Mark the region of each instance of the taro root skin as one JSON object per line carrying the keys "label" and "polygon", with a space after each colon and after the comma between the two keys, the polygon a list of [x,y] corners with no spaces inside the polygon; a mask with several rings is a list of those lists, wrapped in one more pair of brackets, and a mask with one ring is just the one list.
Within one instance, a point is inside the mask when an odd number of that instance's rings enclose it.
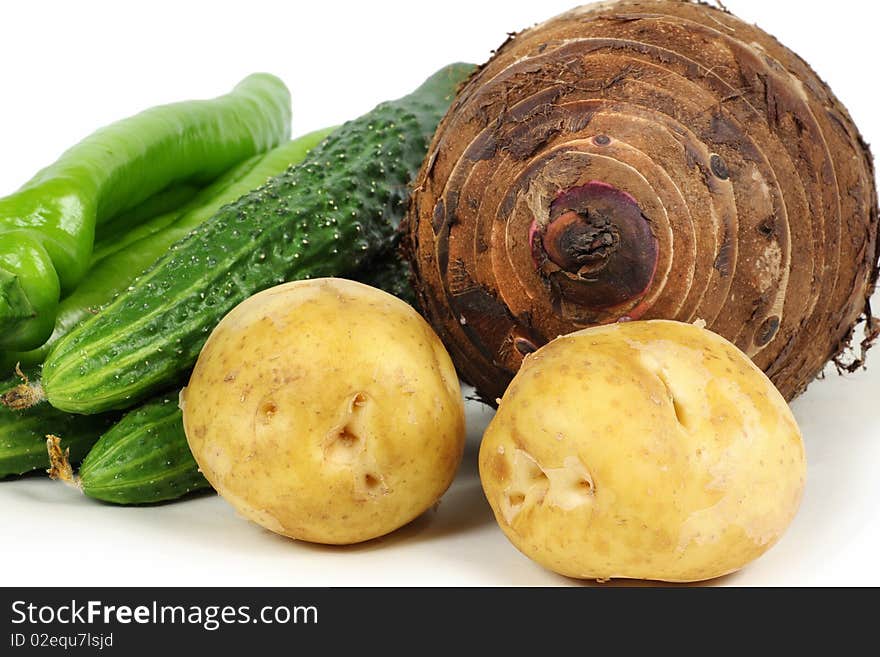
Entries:
{"label": "taro root skin", "polygon": [[557,339],[528,356],[504,396],[482,440],[479,461],[482,485],[501,529],[519,550],[545,567],[566,576],[588,579],[629,578],[684,582],[714,578],[734,571],[760,556],[778,540],[797,512],[804,485],[806,465],[801,434],[786,402],[763,373],[744,354],[718,335],[690,324],[659,320],[621,323],[588,329]]}
{"label": "taro root skin", "polygon": [[615,319],[625,316],[637,320],[639,303],[646,293],[656,272],[657,260],[657,243],[647,219],[632,196],[604,183],[593,181],[559,193],[550,206],[548,222],[534,221],[530,231],[531,249],[538,269],[550,285],[553,297],[591,308],[594,312]]}
{"label": "taro root skin", "polygon": [[184,426],[190,447],[204,475],[221,496],[247,518],[277,534],[317,543],[348,544],[375,538],[401,527],[435,504],[451,483],[462,456],[465,430],[463,401],[458,380],[450,358],[430,326],[406,303],[375,288],[339,278],[291,282],[256,294],[232,310],[215,328],[199,357],[188,386],[181,393]]}
{"label": "taro root skin", "polygon": [[[526,354],[557,336],[591,326],[632,319],[703,320],[752,358],[789,400],[804,390],[830,360],[851,371],[861,366],[876,323],[861,348],[848,349],[856,324],[871,316],[869,300],[877,278],[878,212],[872,158],[845,108],[806,63],[766,33],[721,10],[696,3],[660,0],[611,2],[581,7],[513,36],[464,86],[436,133],[416,185],[408,220],[407,250],[414,269],[421,307],[448,347],[461,374],[489,404],[501,395]],[[602,188],[617,199],[594,213]]]}

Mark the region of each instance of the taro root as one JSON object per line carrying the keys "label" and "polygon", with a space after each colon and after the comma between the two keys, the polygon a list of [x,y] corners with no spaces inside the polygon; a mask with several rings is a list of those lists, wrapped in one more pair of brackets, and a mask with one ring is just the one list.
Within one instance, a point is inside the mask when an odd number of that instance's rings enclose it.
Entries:
{"label": "taro root", "polygon": [[[436,134],[418,179],[408,220],[408,248],[423,309],[450,350],[461,374],[489,404],[499,397],[527,354],[555,337],[590,326],[634,319],[702,320],[749,355],[789,400],[801,392],[830,359],[849,371],[861,367],[866,349],[879,331],[868,301],[877,278],[878,210],[871,156],[845,108],[805,62],[764,32],[719,9],[686,1],[604,3],[579,8],[515,35],[464,86]],[[867,319],[864,343],[849,350],[856,324]]]}

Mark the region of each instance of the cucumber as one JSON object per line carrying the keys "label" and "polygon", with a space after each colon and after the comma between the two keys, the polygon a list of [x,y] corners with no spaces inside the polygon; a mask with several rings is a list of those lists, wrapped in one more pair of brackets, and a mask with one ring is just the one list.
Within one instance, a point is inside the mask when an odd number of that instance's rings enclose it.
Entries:
{"label": "cucumber", "polygon": [[393,248],[349,277],[354,280],[383,290],[399,298],[412,306],[416,308],[417,300],[412,286],[410,265],[398,248]]}
{"label": "cucumber", "polygon": [[85,321],[57,343],[44,364],[42,384],[29,395],[19,392],[8,401],[46,399],[58,409],[85,414],[126,408],[180,381],[192,366],[210,331],[231,308],[258,291],[288,280],[337,275],[357,270],[393,245],[396,230],[406,208],[409,184],[419,169],[436,126],[450,104],[458,86],[475,70],[472,65],[456,64],[439,71],[408,97],[382,104],[360,118],[345,124],[318,146],[299,164],[222,210],[180,242],[101,312]]}
{"label": "cucumber", "polygon": [[[64,437],[65,446],[70,448],[69,460],[79,464],[102,433],[118,418],[116,414],[81,417],[61,412],[48,405],[44,404],[29,409],[15,411],[0,406],[0,479],[50,467],[46,446],[46,428],[57,431]],[[10,380],[3,384],[6,389],[18,382]]]}
{"label": "cucumber", "polygon": [[176,395],[160,397],[146,403],[125,415],[100,438],[85,458],[79,471],[78,484],[84,494],[92,498],[111,503],[129,505],[161,502],[175,499],[197,490],[210,488],[208,482],[201,474],[188,446]]}

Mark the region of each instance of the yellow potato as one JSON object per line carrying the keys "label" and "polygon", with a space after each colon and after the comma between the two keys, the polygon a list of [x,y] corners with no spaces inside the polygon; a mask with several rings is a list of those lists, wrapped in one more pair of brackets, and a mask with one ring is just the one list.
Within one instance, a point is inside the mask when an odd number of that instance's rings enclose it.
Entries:
{"label": "yellow potato", "polygon": [[501,528],[518,549],[545,567],[571,577],[595,579],[630,578],[681,581],[705,580],[733,572],[764,553],[778,540],[797,512],[805,479],[805,454],[799,430],[785,401],[762,372],[744,354],[720,336],[693,325],[667,321],[622,323],[585,330],[557,339],[528,357],[507,391],[482,441],[479,464],[483,487]]}
{"label": "yellow potato", "polygon": [[340,278],[287,283],[255,295],[232,310],[214,330],[202,351],[187,388],[180,394],[187,439],[200,468],[215,489],[243,515],[271,531],[290,537],[319,543],[346,544],[381,536],[405,524],[436,503],[451,482],[462,457],[464,438],[464,409],[459,383],[449,356],[428,324],[407,304],[380,290]]}

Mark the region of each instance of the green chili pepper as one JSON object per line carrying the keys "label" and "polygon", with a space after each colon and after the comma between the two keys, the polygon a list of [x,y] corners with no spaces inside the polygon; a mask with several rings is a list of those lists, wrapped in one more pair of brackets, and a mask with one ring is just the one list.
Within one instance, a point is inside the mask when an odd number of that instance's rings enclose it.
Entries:
{"label": "green chili pepper", "polygon": [[[254,156],[234,167],[209,185],[197,191],[195,195],[184,203],[167,211],[154,213],[148,220],[139,222],[137,225],[129,224],[129,230],[117,232],[114,237],[97,239],[92,255],[89,272],[84,280],[70,296],[74,296],[82,287],[87,285],[94,268],[99,262],[139,241],[164,230],[176,222],[182,215],[203,204],[215,196],[223,189],[246,173],[261,156]],[[127,216],[121,216],[117,221],[123,221]],[[59,316],[64,312],[59,307]],[[118,219],[113,219],[114,225]],[[64,298],[60,304],[64,305]]]}
{"label": "green chili pepper", "polygon": [[56,162],[40,172],[18,192],[0,200],[0,348],[19,350],[36,348],[52,334],[59,298],[73,290],[88,269],[97,226],[132,207],[177,181],[208,182],[241,161],[273,147],[290,136],[290,96],[282,81],[265,73],[246,77],[231,93],[213,100],[185,102],[157,107],[99,130],[63,154]]}
{"label": "green chili pepper", "polygon": [[[95,262],[80,286],[60,303],[55,328],[49,340],[39,348],[25,352],[9,352],[0,357],[0,375],[6,374],[18,363],[26,367],[41,364],[52,345],[78,324],[124,289],[141,273],[168,251],[174,243],[184,238],[192,230],[214,215],[223,206],[233,202],[291,166],[302,161],[307,153],[331,132],[332,128],[307,134],[263,154],[254,157],[235,167],[202,190],[188,203],[171,214],[171,221],[164,214],[147,222],[120,238],[121,248],[113,249],[107,244],[105,257]],[[162,230],[150,231],[157,219],[167,223]]]}
{"label": "green chili pepper", "polygon": [[[91,259],[92,264],[102,258],[101,251],[105,253],[118,249],[121,240],[126,240],[132,232],[141,230],[147,226],[154,227],[154,232],[175,219],[178,210],[193,199],[204,187],[189,183],[181,183],[165,189],[140,204],[134,208],[119,215],[98,227]],[[160,218],[166,217],[166,224],[160,224]]]}

